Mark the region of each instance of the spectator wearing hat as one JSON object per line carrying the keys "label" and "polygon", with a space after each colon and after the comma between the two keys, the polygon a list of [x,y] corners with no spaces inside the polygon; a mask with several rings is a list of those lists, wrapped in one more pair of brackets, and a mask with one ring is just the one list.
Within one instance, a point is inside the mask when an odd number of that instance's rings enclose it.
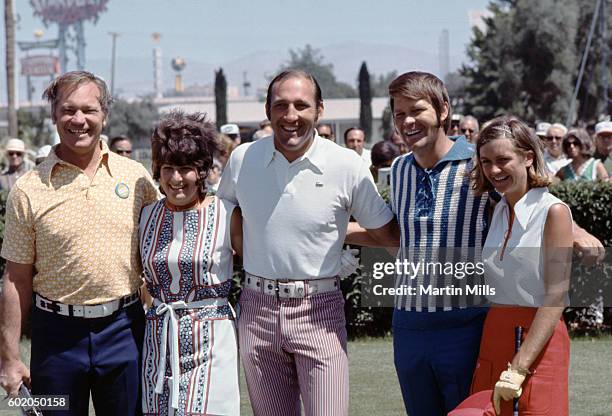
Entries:
{"label": "spectator wearing hat", "polygon": [[453,114],[451,117],[451,121],[450,126],[447,132],[448,136],[458,136],[461,134],[460,131],[460,125],[463,118],[463,115],[459,114]]}
{"label": "spectator wearing hat", "polygon": [[536,128],[535,131],[537,136],[541,139],[544,144],[545,142],[548,130],[551,126],[551,124],[547,122],[540,122],[536,124]]}
{"label": "spectator wearing hat", "polygon": [[544,138],[545,142],[544,161],[550,173],[554,175],[562,168],[570,163],[572,159],[568,159],[563,151],[562,142],[568,130],[563,124],[557,123],[553,123],[548,129],[545,137]]}
{"label": "spectator wearing hat", "polygon": [[13,138],[8,140],[6,147],[5,154],[7,161],[7,168],[0,175],[0,191],[10,191],[17,179],[33,167],[31,162],[26,160],[24,157],[26,151],[25,144],[21,139]]}
{"label": "spectator wearing hat", "polygon": [[612,176],[612,121],[603,121],[596,124],[595,129],[595,147],[596,149],[593,157],[600,160],[603,164],[607,172]]}
{"label": "spectator wearing hat", "polygon": [[241,144],[241,138],[239,126],[236,124],[223,124],[220,129],[220,133],[226,135],[235,142],[236,146],[240,144]]}
{"label": "spectator wearing hat", "polygon": [[44,161],[45,159],[49,154],[52,148],[50,145],[45,145],[41,147],[37,151],[36,155],[35,164],[38,165]]}
{"label": "spectator wearing hat", "polygon": [[563,180],[585,180],[589,181],[602,180],[607,180],[608,176],[607,172],[600,160],[593,157],[593,141],[586,130],[578,128],[573,128],[564,137],[562,147],[570,162],[559,170],[555,176]]}

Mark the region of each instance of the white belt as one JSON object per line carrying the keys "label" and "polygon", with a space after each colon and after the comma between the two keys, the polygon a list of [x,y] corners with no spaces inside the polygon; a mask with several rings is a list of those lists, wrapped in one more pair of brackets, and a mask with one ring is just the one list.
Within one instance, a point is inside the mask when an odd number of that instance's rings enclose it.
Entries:
{"label": "white belt", "polygon": [[178,409],[180,376],[179,361],[179,352],[178,348],[179,336],[178,319],[176,314],[176,310],[185,309],[194,309],[208,307],[216,307],[228,305],[228,298],[211,298],[198,301],[189,302],[179,301],[168,303],[164,303],[155,298],[152,305],[156,307],[155,312],[159,316],[163,315],[162,333],[159,370],[155,390],[157,394],[163,393],[163,385],[166,367],[166,349],[168,342],[168,324],[170,327],[170,352],[171,376],[169,381],[171,392],[170,408]]}
{"label": "white belt", "polygon": [[253,290],[262,292],[268,295],[278,296],[280,298],[303,298],[317,294],[335,291],[340,289],[339,281],[338,277],[318,279],[298,280],[276,280],[263,278],[247,273],[245,275],[245,287]]}
{"label": "white belt", "polygon": [[119,299],[116,299],[105,303],[93,305],[70,305],[48,299],[35,292],[34,303],[36,307],[42,310],[65,316],[84,318],[100,318],[109,316],[121,309],[140,301],[139,293],[137,292]]}

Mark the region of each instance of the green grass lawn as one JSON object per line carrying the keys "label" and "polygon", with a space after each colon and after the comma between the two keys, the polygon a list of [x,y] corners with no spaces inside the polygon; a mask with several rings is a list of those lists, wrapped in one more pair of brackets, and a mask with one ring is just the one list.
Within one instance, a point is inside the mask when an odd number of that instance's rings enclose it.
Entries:
{"label": "green grass lawn", "polygon": [[[366,416],[379,415],[384,416],[405,415],[394,370],[391,338],[349,342],[350,373],[350,416]],[[612,416],[612,384],[610,380],[612,373],[612,336],[598,339],[573,339],[571,345],[570,394],[570,415],[575,416]],[[242,415],[252,415],[243,376],[241,381]],[[29,342],[23,342],[22,349],[24,360],[29,363]],[[0,410],[0,416],[18,415],[16,411]]]}

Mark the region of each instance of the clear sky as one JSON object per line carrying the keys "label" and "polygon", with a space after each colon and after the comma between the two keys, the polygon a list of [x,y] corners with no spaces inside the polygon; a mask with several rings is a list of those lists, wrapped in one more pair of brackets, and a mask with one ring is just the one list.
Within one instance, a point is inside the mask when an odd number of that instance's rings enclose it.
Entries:
{"label": "clear sky", "polygon": [[[199,60],[217,64],[261,50],[279,50],[285,52],[292,48],[302,47],[308,43],[318,48],[350,41],[374,44],[399,45],[412,50],[437,54],[440,34],[443,29],[449,29],[451,55],[460,57],[453,61],[465,58],[465,47],[471,36],[468,12],[486,9],[487,0],[310,0],[306,1],[274,0],[109,0],[106,13],[101,14],[97,24],[86,22],[85,29],[87,42],[86,59],[108,59],[110,64],[111,44],[110,30],[119,32],[117,58],[151,58],[151,32],[160,32],[162,36],[161,45],[165,56],[182,56],[188,61]],[[45,28],[40,19],[34,16],[29,0],[14,0],[16,12],[19,16],[17,40],[33,40],[34,29],[45,29],[45,38],[57,37],[57,25]],[[0,59],[2,66],[1,101],[5,101],[4,48],[4,30],[2,26],[2,53]],[[451,69],[461,63],[451,61]]]}

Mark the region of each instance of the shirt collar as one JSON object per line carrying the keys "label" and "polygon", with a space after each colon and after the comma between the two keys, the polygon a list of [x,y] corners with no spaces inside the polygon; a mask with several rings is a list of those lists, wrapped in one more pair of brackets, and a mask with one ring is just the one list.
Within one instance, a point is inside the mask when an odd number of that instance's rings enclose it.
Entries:
{"label": "shirt collar", "polygon": [[472,143],[468,142],[464,134],[459,136],[449,136],[450,140],[454,141],[454,144],[444,157],[437,164],[447,161],[456,161],[460,160],[471,159],[475,152],[475,147]]}
{"label": "shirt collar", "polygon": [[[312,144],[305,154],[291,163],[296,163],[303,160],[307,160],[318,170],[322,173],[324,168],[325,160],[325,151],[323,148],[323,140],[327,140],[322,138],[316,133]],[[265,167],[269,166],[275,157],[283,157],[282,153],[277,150],[274,145],[274,134],[268,140],[268,142],[264,145],[266,146],[263,159]]]}
{"label": "shirt collar", "polygon": [[[529,222],[543,194],[548,191],[547,187],[539,187],[530,189],[515,205],[514,210],[515,217],[523,229],[526,229]],[[504,205],[504,209],[509,209],[507,201],[504,196],[499,203]]]}
{"label": "shirt collar", "polygon": [[[45,159],[38,167],[42,179],[46,184],[50,184],[53,170],[57,164],[61,164],[74,167],[74,165],[64,161],[58,157],[56,151],[59,145],[54,145],[49,154]],[[100,163],[104,164],[109,172],[112,177],[114,170],[116,173],[116,162],[107,145],[104,141],[100,140],[101,152],[101,158]]]}

